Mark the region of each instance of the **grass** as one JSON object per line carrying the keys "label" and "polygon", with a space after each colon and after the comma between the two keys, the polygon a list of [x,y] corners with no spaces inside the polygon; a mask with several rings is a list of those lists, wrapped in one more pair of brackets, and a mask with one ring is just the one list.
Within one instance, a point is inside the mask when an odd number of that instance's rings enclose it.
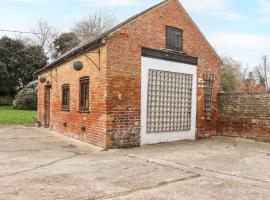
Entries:
{"label": "grass", "polygon": [[36,120],[37,114],[37,112],[35,111],[29,111],[19,110],[15,110],[10,107],[0,107],[0,124],[15,125],[27,125],[34,124]]}

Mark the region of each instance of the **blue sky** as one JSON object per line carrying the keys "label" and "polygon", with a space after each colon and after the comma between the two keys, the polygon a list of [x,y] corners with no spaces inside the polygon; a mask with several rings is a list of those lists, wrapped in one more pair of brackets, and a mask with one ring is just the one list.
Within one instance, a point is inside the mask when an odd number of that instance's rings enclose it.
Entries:
{"label": "blue sky", "polygon": [[[189,13],[210,42],[221,56],[225,55],[230,56],[237,60],[241,61],[244,65],[248,64],[251,68],[259,63],[261,56],[266,54],[270,55],[270,0],[180,0]],[[62,32],[69,30],[73,23],[77,21],[84,16],[99,9],[108,10],[112,10],[119,22],[159,2],[161,0],[6,0],[0,2],[0,29],[8,29],[26,31],[30,30],[38,19],[42,18],[48,21],[51,25],[55,26]]]}

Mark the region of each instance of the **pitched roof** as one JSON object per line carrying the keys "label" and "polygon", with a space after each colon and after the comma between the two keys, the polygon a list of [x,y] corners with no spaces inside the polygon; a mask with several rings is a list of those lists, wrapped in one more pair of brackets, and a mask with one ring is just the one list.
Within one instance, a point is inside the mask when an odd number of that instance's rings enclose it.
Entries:
{"label": "pitched roof", "polygon": [[101,40],[104,38],[115,31],[139,17],[144,14],[165,3],[170,0],[163,0],[163,1],[157,4],[142,12],[135,15],[119,24],[107,31],[97,36],[86,41],[81,43],[69,51],[62,55],[52,62],[47,65],[36,72],[35,73],[34,75],[37,75],[44,71],[45,71],[53,67],[58,64],[59,64],[63,62],[67,59],[84,51],[94,49],[105,43]]}
{"label": "pitched roof", "polygon": [[[114,32],[120,28],[136,19],[142,15],[164,4],[171,0],[163,0],[163,1],[135,15],[119,24],[107,31],[93,38],[81,43],[69,51],[59,57],[55,60],[44,67],[37,71],[34,75],[37,75],[44,71],[48,70],[52,68],[56,65],[66,61],[66,59],[67,59],[82,52],[86,50],[92,50],[104,44],[105,43],[103,40],[105,37]],[[180,0],[176,0],[181,9],[182,9],[189,18],[190,19],[192,23],[202,36],[209,45],[213,51],[217,56],[220,60],[222,63],[222,60],[213,47],[191,17],[179,1]]]}

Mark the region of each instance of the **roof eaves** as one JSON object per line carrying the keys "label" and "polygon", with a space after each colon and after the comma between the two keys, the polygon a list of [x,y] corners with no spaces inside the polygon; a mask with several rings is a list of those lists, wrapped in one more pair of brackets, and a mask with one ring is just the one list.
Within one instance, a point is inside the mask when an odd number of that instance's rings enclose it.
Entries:
{"label": "roof eaves", "polygon": [[50,69],[56,65],[61,63],[67,59],[78,54],[79,53],[84,51],[88,49],[94,49],[106,43],[100,39],[96,38],[97,39],[92,40],[92,42],[91,42],[80,44],[76,47],[72,49],[66,53],[62,55],[52,62],[47,65],[36,72],[35,71],[34,76],[36,76],[45,71]]}
{"label": "roof eaves", "polygon": [[34,76],[36,76],[43,72],[44,71],[48,70],[56,65],[61,63],[63,62],[70,57],[71,57],[86,50],[87,49],[91,48],[91,46],[95,46],[98,42],[102,41],[103,39],[104,38],[110,34],[111,34],[120,28],[136,19],[146,13],[160,6],[169,1],[170,0],[163,0],[163,1],[139,13],[133,16],[128,19],[117,25],[111,29],[99,35],[93,39],[88,40],[80,44],[58,58],[41,69],[36,72],[35,72]]}

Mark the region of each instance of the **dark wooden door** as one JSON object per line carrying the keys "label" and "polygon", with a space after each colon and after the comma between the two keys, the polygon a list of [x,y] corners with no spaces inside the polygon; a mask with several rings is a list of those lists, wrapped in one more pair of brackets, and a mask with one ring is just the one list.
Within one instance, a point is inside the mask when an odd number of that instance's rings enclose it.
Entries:
{"label": "dark wooden door", "polygon": [[44,113],[44,127],[46,128],[50,127],[50,87],[45,87],[45,99],[44,106],[45,104]]}

